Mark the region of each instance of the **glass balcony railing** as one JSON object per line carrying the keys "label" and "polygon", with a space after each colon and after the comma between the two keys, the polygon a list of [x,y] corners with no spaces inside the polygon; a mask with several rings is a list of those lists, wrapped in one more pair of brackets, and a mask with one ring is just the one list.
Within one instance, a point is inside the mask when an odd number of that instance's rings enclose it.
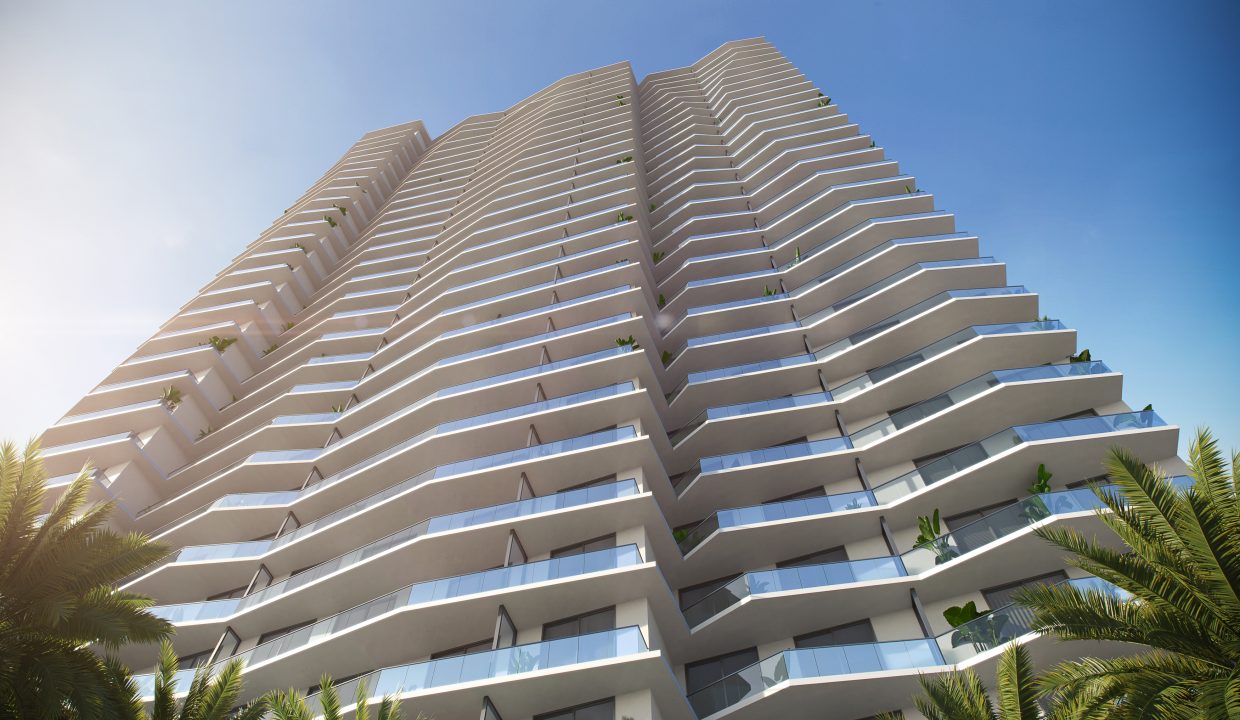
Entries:
{"label": "glass balcony railing", "polygon": [[1111,373],[1110,369],[1101,361],[1036,366],[1027,368],[996,370],[966,382],[944,393],[893,413],[888,417],[850,434],[854,446],[863,447],[922,420],[979,395],[994,387],[1005,384]]}
{"label": "glass balcony railing", "polygon": [[683,534],[678,540],[682,553],[687,554],[717,530],[831,513],[868,507],[873,507],[877,504],[871,492],[857,491],[810,498],[797,499],[720,511],[709,517],[697,526]]}
{"label": "glass balcony railing", "polygon": [[875,558],[744,573],[682,611],[689,627],[695,627],[751,595],[900,577],[907,575],[899,557]]}
{"label": "glass balcony railing", "polygon": [[988,459],[1029,441],[1060,439],[1097,434],[1108,434],[1132,430],[1165,426],[1165,422],[1153,410],[1094,417],[1088,417],[1018,426],[994,434],[982,440],[960,448],[874,488],[875,499],[880,504],[885,504],[964,471]]}
{"label": "glass balcony railing", "polygon": [[308,359],[305,364],[310,365],[326,364],[339,362],[362,361],[369,360],[373,355],[373,353],[366,352],[362,353],[355,353],[316,357]]}
{"label": "glass balcony railing", "polygon": [[358,337],[377,336],[381,336],[387,331],[388,327],[374,327],[355,330],[333,332],[324,334],[320,336],[320,340],[331,340]]}
{"label": "glass balcony railing", "polygon": [[[433,480],[480,471],[509,464],[531,461],[636,437],[635,429],[630,425],[614,429],[445,464],[430,469],[358,502],[322,516],[315,520],[302,524],[294,530],[271,541],[272,549],[284,546],[316,531],[358,514],[388,499]],[[314,487],[316,491],[324,486],[322,482]]]}
{"label": "glass balcony railing", "polygon": [[[631,264],[628,260],[621,263],[615,263],[583,271],[576,274],[563,276],[551,281],[542,282],[466,303],[443,310],[436,314],[435,318],[443,317],[532,292],[552,288],[565,283],[598,275],[612,270],[623,265]],[[556,258],[561,262],[567,258]]]}
{"label": "glass balcony railing", "polygon": [[936,306],[944,304],[956,298],[1027,294],[1028,290],[1022,286],[947,291],[921,302],[849,336],[819,348],[810,354],[797,355],[691,373],[667,396],[672,403],[688,385],[729,377],[734,377],[771,369],[805,364],[833,357]]}
{"label": "glass balcony railing", "polygon": [[[1100,509],[1104,506],[1090,487],[1034,495],[1002,508],[896,556],[830,563],[744,573],[685,609],[684,614],[690,628],[698,625],[751,595],[823,587],[839,584],[917,575],[934,567],[982,548],[1052,516]],[[1191,485],[1192,479],[1185,475],[1172,478],[1173,483],[1179,490]]]}
{"label": "glass balcony railing", "polygon": [[316,413],[289,415],[277,416],[270,421],[270,425],[307,424],[313,424],[331,422],[337,421],[343,413],[335,412],[327,412],[323,413]]}
{"label": "glass balcony railing", "polygon": [[772,447],[700,458],[701,473],[716,472],[735,468],[818,455],[852,448],[849,438],[837,437],[810,441],[793,443]]}
{"label": "glass balcony railing", "polygon": [[[947,664],[957,664],[986,651],[993,649],[1034,631],[1033,613],[1028,609],[1015,603],[994,609],[982,616],[940,635],[935,638],[941,654]],[[1062,582],[1084,592],[1099,592],[1123,600],[1131,596],[1114,585],[1096,577],[1085,577]]]}
{"label": "glass balcony railing", "polygon": [[[417,583],[395,591],[262,644],[229,659],[240,659],[244,666],[266,662],[298,648],[325,641],[357,625],[406,607],[567,578],[638,565],[643,561],[635,544],[566,557],[550,559]],[[223,668],[225,660],[212,667],[212,674]]]}
{"label": "glass balcony railing", "polygon": [[[814,289],[894,247],[906,245],[929,243],[955,238],[969,237],[961,232],[943,235],[898,238],[887,241],[813,278],[802,283],[790,291],[689,308],[686,312],[686,316],[739,307],[756,305],[772,301],[801,298]],[[764,270],[755,274],[761,275],[777,272]],[[954,264],[959,264],[965,261],[950,261]],[[992,258],[984,258],[989,262],[994,262]],[[754,274],[756,273],[741,274],[741,277]]]}
{"label": "glass balcony railing", "polygon": [[852,674],[934,667],[945,664],[934,638],[785,650],[728,676],[689,695],[689,703],[699,718],[705,718],[790,680],[821,678]]}
{"label": "glass balcony railing", "polygon": [[892,376],[934,358],[975,337],[987,335],[1038,332],[1067,329],[1058,319],[1034,322],[971,326],[913,353],[835,387],[828,392],[814,393],[709,408],[668,436],[671,442],[676,445],[707,421],[793,407],[798,407],[842,400]]}
{"label": "glass balcony railing", "polygon": [[[1052,516],[1057,515],[1097,510],[1105,506],[1090,487],[1034,495],[997,510],[965,525],[955,529],[902,554],[904,565],[910,574],[917,574],[966,554]],[[1176,488],[1182,490],[1192,484],[1192,477],[1176,476],[1170,479]]]}
{"label": "glass balcony railing", "polygon": [[[1033,631],[1032,614],[1020,605],[1011,604],[996,609],[972,621],[932,638],[828,646],[785,650],[749,666],[689,695],[689,703],[699,718],[705,718],[791,680],[831,677],[853,674],[915,669],[924,671],[938,667],[955,665],[988,650],[998,647]],[[1065,581],[1080,590],[1100,592],[1124,599],[1128,594],[1095,576]]]}
{"label": "glass balcony railing", "polygon": [[[921,213],[879,217],[864,220],[824,242],[810,246],[807,250],[777,268],[778,271],[782,272],[848,240],[863,231],[880,224],[932,217],[941,217],[949,215],[941,210],[928,213]],[[843,210],[848,210],[857,207],[890,201],[903,196],[887,196],[878,198],[870,198],[851,201],[830,214],[837,215]]]}
{"label": "glass balcony railing", "polygon": [[719,511],[679,537],[678,542],[683,553],[688,553],[720,529],[807,517],[888,504],[921,489],[965,471],[979,463],[1013,449],[1030,440],[1062,439],[1097,434],[1107,434],[1163,426],[1167,424],[1151,410],[1106,416],[1081,418],[1013,427],[953,451],[944,456],[878,486],[873,489],[765,504]]}
{"label": "glass balcony railing", "polygon": [[672,479],[672,487],[677,494],[681,494],[696,478],[709,473],[783,460],[814,456],[851,448],[848,437],[836,437],[804,442],[790,443],[784,445],[721,455],[702,457],[694,467]]}
{"label": "glass balcony railing", "polygon": [[[360,501],[344,507],[301,525],[292,531],[272,540],[192,546],[181,549],[170,562],[179,563],[195,561],[255,557],[293,542],[314,532],[355,516],[393,497],[432,480],[479,471],[514,463],[526,462],[637,437],[633,425],[608,430],[437,466],[387,488]],[[320,483],[301,492],[321,489],[324,483]]]}
{"label": "glass balcony railing", "polygon": [[622,285],[617,287],[600,291],[520,312],[507,316],[472,324],[464,327],[446,331],[438,336],[441,340],[517,319],[542,315],[557,310],[585,303],[601,298],[620,294],[632,288],[628,285]]}
{"label": "glass balcony railing", "polygon": [[625,480],[431,518],[320,564],[238,599],[227,599],[152,608],[152,613],[173,622],[187,622],[219,618],[239,612],[293,591],[394,548],[422,537],[500,521],[506,521],[636,495],[639,491],[635,479]]}
{"label": "glass balcony railing", "polygon": [[328,319],[341,319],[375,313],[384,313],[395,312],[399,309],[400,305],[388,305],[369,308],[362,308],[354,310],[340,311],[332,314]]}
{"label": "glass balcony railing", "polygon": [[963,289],[945,291],[912,306],[847,337],[816,349],[813,355],[819,360],[824,360],[835,356],[856,345],[898,325],[930,309],[948,302],[954,299],[1022,294],[1030,294],[1024,286],[1006,286],[1008,287]]}
{"label": "glass balcony railing", "polygon": [[689,385],[730,377],[734,377],[769,370],[811,363],[815,361],[815,356],[807,354],[772,359],[721,368],[689,373],[684,381],[677,386],[668,396],[670,402],[675,400]]}
{"label": "glass balcony railing", "polygon": [[676,445],[707,421],[760,413],[796,407],[807,407],[831,402],[833,398],[830,392],[819,392],[785,396],[771,399],[734,404],[709,408],[669,436],[672,443]]}
{"label": "glass balcony railing", "polygon": [[[341,684],[336,690],[340,698],[354,698],[359,685],[364,683],[372,698],[443,688],[456,684],[488,680],[648,652],[640,627],[632,626],[602,632],[516,646],[461,656],[437,659],[379,670]],[[306,698],[313,714],[320,714],[319,694]]]}
{"label": "glass balcony railing", "polygon": [[1067,330],[1066,326],[1057,319],[1040,321],[971,326],[933,343],[915,352],[900,358],[831,389],[832,393],[837,400],[842,400],[895,375],[941,355],[976,337],[1003,334],[1015,334]]}
{"label": "glass balcony railing", "polygon": [[[510,647],[467,655],[450,657],[382,669],[337,685],[338,696],[344,699],[347,708],[356,696],[359,685],[364,683],[372,699],[446,687],[458,684],[498,678],[645,653],[648,649],[639,627],[631,626],[602,632]],[[153,699],[155,678],[154,674],[134,675],[138,698],[145,700]],[[185,694],[194,675],[194,670],[188,669],[177,672],[172,685],[175,694]],[[312,716],[321,715],[320,695],[316,693],[306,698]]]}
{"label": "glass balcony railing", "polygon": [[[625,346],[583,355],[444,388],[429,394],[421,399],[352,433],[341,442],[326,448],[297,451],[275,451],[279,453],[292,453],[284,457],[268,457],[267,462],[316,459],[323,453],[336,451],[378,429],[409,416],[434,400],[452,396],[463,392],[565,368],[604,358],[631,352],[631,348]],[[306,487],[304,491],[309,492],[329,486],[375,465],[400,452],[421,442],[442,428],[430,429],[367,457]],[[219,505],[209,503],[179,517],[172,524],[179,523],[192,516],[200,514]],[[218,471],[217,475],[250,462],[253,456],[248,456]],[[140,515],[161,507],[176,498],[169,498],[142,511]],[[336,413],[322,413],[323,420],[338,417]],[[284,416],[288,418],[309,418],[315,416]],[[221,499],[226,502],[231,495]],[[304,456],[296,455],[303,452]]]}
{"label": "glass balcony railing", "polygon": [[325,392],[337,390],[347,390],[355,388],[359,382],[352,380],[347,380],[343,381],[336,381],[296,385],[289,390],[288,394],[320,392]]}
{"label": "glass balcony railing", "polygon": [[801,325],[807,327],[811,326],[893,286],[925,270],[974,266],[997,263],[993,257],[980,257],[951,260],[919,262],[893,274],[831,305],[802,318]]}
{"label": "glass balcony railing", "polygon": [[[621,247],[631,242],[630,240],[621,240],[612,242],[567,255],[554,257],[548,260],[519,267],[508,271],[459,284],[443,294],[449,295],[543,268],[552,268],[568,260]],[[562,241],[558,240],[553,244],[546,244],[532,248],[524,248],[518,251],[495,257],[471,265],[463,266],[451,272],[456,273],[498,261],[515,257],[531,251],[549,247],[557,247],[562,245]]]}
{"label": "glass balcony railing", "polygon": [[243,610],[293,590],[394,547],[425,535],[434,534],[497,521],[510,519],[629,496],[637,493],[636,480],[628,480],[495,506],[432,518],[368,545],[335,558],[243,598],[238,610]]}

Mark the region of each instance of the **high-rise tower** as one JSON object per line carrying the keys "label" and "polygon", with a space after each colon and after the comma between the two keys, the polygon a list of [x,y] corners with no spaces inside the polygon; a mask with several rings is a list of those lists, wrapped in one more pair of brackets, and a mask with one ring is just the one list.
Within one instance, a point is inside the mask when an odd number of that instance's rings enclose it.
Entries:
{"label": "high-rise tower", "polygon": [[[1030,531],[1036,523],[1100,529],[1087,481],[1099,475],[1104,451],[1118,444],[1177,473],[1177,428],[1122,402],[1120,374],[1079,354],[1076,332],[1039,312],[1037,294],[1009,280],[1002,262],[978,254],[978,243],[833,102],[763,39],[728,43],[690,67],[635,79],[627,63],[569,76],[505,111],[467,119],[432,141],[419,122],[370,133],[206,287],[43,436],[46,462],[60,487],[89,459],[95,464],[95,496],[119,501],[117,523],[149,532],[177,550],[126,584],[157,599],[185,668],[243,657],[247,699],[275,687],[313,692],[322,672],[336,677],[347,700],[364,680],[373,697],[400,692],[409,709],[448,719],[856,718],[907,707],[919,674],[973,666],[988,674],[1007,641],[1027,642],[1042,663],[1082,649],[1032,635],[1010,597],[1023,583],[1091,583]],[[986,616],[953,630],[943,610],[972,601]],[[127,647],[123,656],[139,673],[152,670],[155,648]],[[919,544],[919,515],[942,518],[933,541]]]}

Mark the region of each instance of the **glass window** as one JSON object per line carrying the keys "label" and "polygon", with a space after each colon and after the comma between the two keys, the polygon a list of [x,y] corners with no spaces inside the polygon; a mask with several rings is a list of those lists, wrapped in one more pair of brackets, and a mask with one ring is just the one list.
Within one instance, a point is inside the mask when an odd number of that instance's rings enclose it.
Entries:
{"label": "glass window", "polygon": [[808,490],[783,496],[773,499],[765,501],[761,504],[770,504],[783,502],[792,500],[819,497],[824,497],[826,494],[824,486],[817,486]]}
{"label": "glass window", "polygon": [[679,597],[680,609],[682,610],[698,602],[705,597],[737,577],[736,575],[731,575],[719,578],[696,585],[683,588],[679,590]]}
{"label": "glass window", "polygon": [[944,518],[943,521],[945,526],[948,531],[955,531],[971,523],[996,510],[1014,504],[1016,501],[1015,498]]}
{"label": "glass window", "polygon": [[262,644],[278,638],[283,637],[292,633],[299,629],[312,624],[316,621],[314,620],[307,621],[276,630],[265,633],[260,636],[257,644]]}
{"label": "glass window", "polygon": [[777,563],[777,568],[795,567],[847,561],[849,557],[843,545],[793,558]]}
{"label": "glass window", "polygon": [[615,608],[612,606],[576,616],[570,617],[544,624],[543,629],[542,640],[546,641],[615,629]]}
{"label": "glass window", "polygon": [[833,627],[796,637],[794,641],[797,648],[806,648],[876,642],[876,637],[869,619],[867,619],[857,622]]}
{"label": "glass window", "polygon": [[444,658],[456,657],[488,651],[492,649],[492,639],[484,639],[451,649],[432,654],[430,659],[434,660]]}
{"label": "glass window", "polygon": [[605,700],[593,702],[589,704],[561,710],[535,716],[533,720],[614,720],[614,697]]}
{"label": "glass window", "polygon": [[238,598],[245,595],[246,586],[239,586],[239,587],[220,593],[206,597],[206,601],[212,601],[226,599]]}
{"label": "glass window", "polygon": [[1056,571],[1001,586],[981,591],[989,609],[993,610],[1014,603],[1013,596],[1022,588],[1031,586],[1055,584],[1069,579],[1064,571]]}
{"label": "glass window", "polygon": [[556,558],[581,554],[597,550],[613,548],[616,546],[615,535],[609,534],[569,546],[553,550],[550,555],[551,558]]}
{"label": "glass window", "polygon": [[756,646],[688,664],[685,665],[686,688],[687,694],[691,694],[704,687],[759,661]]}

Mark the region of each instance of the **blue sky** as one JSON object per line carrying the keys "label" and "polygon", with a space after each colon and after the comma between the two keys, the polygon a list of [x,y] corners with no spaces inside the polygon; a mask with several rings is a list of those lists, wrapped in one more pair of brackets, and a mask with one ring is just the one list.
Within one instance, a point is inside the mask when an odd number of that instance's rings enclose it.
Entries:
{"label": "blue sky", "polygon": [[365,131],[421,117],[436,135],[468,115],[499,110],[566,74],[629,59],[638,75],[689,64],[727,40],[765,35],[885,148],[990,253],[1009,263],[1009,280],[1041,292],[1044,312],[1080,330],[1081,345],[1125,374],[1125,399],[1136,408],[1148,404],[1188,430],[1209,423],[1226,444],[1240,446],[1240,393],[1234,375],[1240,343],[1240,295],[1234,283],[1240,222],[1237,169],[1240,158],[1240,10],[1235,3],[974,2],[732,3],[728,2],[420,3],[18,3],[0,0],[0,61],[7,83],[0,107],[0,381],[0,436],[24,439],[52,422],[148,336]]}

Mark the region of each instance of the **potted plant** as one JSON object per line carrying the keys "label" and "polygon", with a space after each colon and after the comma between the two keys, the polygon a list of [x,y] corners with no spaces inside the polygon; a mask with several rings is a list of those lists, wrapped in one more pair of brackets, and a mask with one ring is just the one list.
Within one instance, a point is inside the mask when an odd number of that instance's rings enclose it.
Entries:
{"label": "potted plant", "polygon": [[615,342],[620,347],[628,346],[635,350],[641,348],[640,344],[636,342],[634,337],[631,335],[626,338],[617,338]]}
{"label": "potted plant", "polygon": [[219,336],[211,336],[206,343],[210,345],[219,352],[223,353],[226,349],[237,341],[236,338],[223,338]]}
{"label": "potted plant", "polygon": [[181,402],[183,398],[182,393],[177,387],[171,385],[162,389],[160,400],[170,412],[174,411]]}
{"label": "potted plant", "polygon": [[924,547],[934,553],[936,560],[935,565],[941,564],[958,557],[959,553],[951,546],[949,537],[939,537],[942,533],[940,511],[936,508],[931,516],[918,516],[919,534],[915,541],[915,547]]}
{"label": "potted plant", "polygon": [[951,607],[944,611],[943,616],[956,631],[952,635],[952,646],[956,647],[970,642],[979,652],[996,646],[1006,641],[1004,627],[1008,622],[1007,616],[979,612],[974,601],[969,601],[965,605]]}
{"label": "potted plant", "polygon": [[1041,495],[1051,492],[1049,481],[1054,475],[1046,470],[1045,464],[1039,464],[1037,471],[1037,479],[1028,489],[1032,497],[1026,499],[1023,503],[1025,507],[1020,514],[1031,523],[1037,522],[1052,514]]}

